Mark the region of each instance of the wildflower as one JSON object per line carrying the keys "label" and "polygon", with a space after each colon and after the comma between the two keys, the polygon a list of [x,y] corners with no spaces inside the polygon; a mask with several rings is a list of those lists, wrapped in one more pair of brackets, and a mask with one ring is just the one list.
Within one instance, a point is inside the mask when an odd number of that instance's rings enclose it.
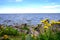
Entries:
{"label": "wildflower", "polygon": [[51,20],[51,24],[55,24],[56,23],[55,20]]}
{"label": "wildflower", "polygon": [[55,22],[58,24],[60,24],[60,22]]}
{"label": "wildflower", "polygon": [[43,22],[41,23],[48,24],[48,21],[44,20],[40,22]]}
{"label": "wildflower", "polygon": [[56,22],[53,20],[51,20],[51,24],[60,24],[60,22]]}
{"label": "wildflower", "polygon": [[44,21],[46,20],[41,20],[42,23],[46,22]]}
{"label": "wildflower", "polygon": [[52,24],[47,24],[48,27],[52,26],[50,25]]}
{"label": "wildflower", "polygon": [[4,35],[3,37],[4,39],[8,39],[8,35]]}
{"label": "wildflower", "polygon": [[44,26],[44,29],[48,29],[48,26]]}
{"label": "wildflower", "polygon": [[43,20],[40,21],[45,24],[49,23],[49,20],[47,19]]}
{"label": "wildflower", "polygon": [[48,24],[47,20],[45,23],[44,21],[44,24]]}

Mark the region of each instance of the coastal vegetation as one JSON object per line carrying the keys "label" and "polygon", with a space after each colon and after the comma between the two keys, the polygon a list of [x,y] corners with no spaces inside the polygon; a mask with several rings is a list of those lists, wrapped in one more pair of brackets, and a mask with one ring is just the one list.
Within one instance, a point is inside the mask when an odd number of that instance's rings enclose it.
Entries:
{"label": "coastal vegetation", "polygon": [[22,24],[18,26],[19,25],[13,25],[15,26],[11,25],[6,25],[0,24],[0,40],[60,40],[60,21],[50,20],[47,18],[46,19],[39,21],[42,23],[35,25],[37,26],[31,25],[29,25],[25,23],[26,24]]}

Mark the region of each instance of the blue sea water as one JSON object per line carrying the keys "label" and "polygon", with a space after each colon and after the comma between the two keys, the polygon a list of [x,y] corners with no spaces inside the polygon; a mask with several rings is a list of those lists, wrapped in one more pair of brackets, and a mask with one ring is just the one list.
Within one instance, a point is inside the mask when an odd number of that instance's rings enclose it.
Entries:
{"label": "blue sea water", "polygon": [[[34,13],[36,14],[32,13],[30,14],[0,14],[0,24],[6,24],[7,21],[8,23],[8,25],[13,25],[15,23],[21,24],[26,23],[30,24],[29,23],[33,25],[39,24],[40,22],[40,20],[42,20],[46,18],[49,18],[51,20],[60,20],[60,13]],[[9,23],[8,20],[11,20]]]}

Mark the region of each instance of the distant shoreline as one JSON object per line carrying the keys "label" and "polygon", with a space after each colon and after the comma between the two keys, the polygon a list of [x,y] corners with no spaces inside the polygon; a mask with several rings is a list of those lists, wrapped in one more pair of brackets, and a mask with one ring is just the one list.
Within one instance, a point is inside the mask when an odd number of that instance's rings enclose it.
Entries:
{"label": "distant shoreline", "polygon": [[6,14],[60,14],[60,13],[0,13],[1,14],[5,15]]}

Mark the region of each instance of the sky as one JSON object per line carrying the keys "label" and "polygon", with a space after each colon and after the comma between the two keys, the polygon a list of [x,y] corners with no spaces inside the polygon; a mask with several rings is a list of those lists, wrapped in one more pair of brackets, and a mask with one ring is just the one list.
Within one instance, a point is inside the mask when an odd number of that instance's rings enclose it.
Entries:
{"label": "sky", "polygon": [[0,0],[0,13],[60,13],[60,0]]}

